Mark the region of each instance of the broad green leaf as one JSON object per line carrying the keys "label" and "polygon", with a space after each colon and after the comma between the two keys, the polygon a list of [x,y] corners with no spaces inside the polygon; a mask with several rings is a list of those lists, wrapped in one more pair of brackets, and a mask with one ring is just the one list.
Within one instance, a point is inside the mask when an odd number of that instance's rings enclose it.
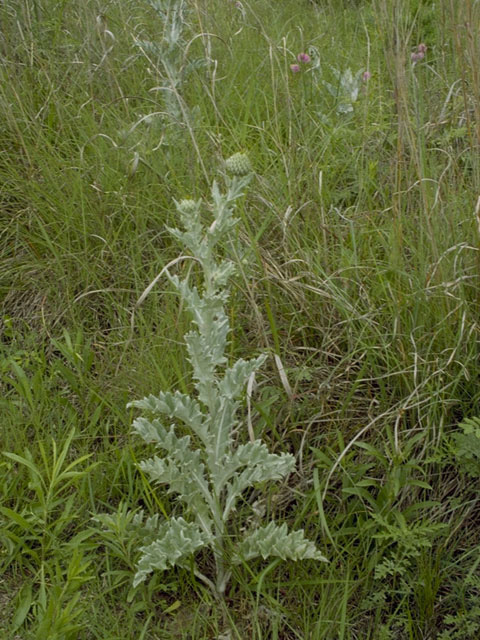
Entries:
{"label": "broad green leaf", "polygon": [[32,531],[32,522],[26,519],[20,514],[15,511],[10,509],[6,507],[0,507],[0,511],[3,515],[12,520],[23,529],[26,531]]}
{"label": "broad green leaf", "polygon": [[40,484],[46,487],[44,478],[42,476],[41,470],[37,467],[31,458],[31,455],[27,450],[26,455],[28,457],[23,457],[17,454],[12,453],[8,452],[4,452],[3,455],[27,467],[31,471],[32,477],[36,478]]}
{"label": "broad green leaf", "polygon": [[22,625],[33,603],[32,586],[29,581],[24,584],[16,598],[18,603],[15,612],[11,621],[11,631],[14,632]]}

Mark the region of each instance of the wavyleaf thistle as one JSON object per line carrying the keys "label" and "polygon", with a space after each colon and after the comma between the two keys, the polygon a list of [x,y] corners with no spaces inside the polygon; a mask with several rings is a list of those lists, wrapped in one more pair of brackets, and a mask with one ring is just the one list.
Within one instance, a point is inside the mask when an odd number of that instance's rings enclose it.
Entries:
{"label": "wavyleaf thistle", "polygon": [[191,199],[182,199],[177,205],[178,209],[183,213],[186,215],[194,213],[197,209],[197,203],[195,200]]}
{"label": "wavyleaf thistle", "polygon": [[226,168],[233,176],[237,176],[239,177],[247,175],[252,172],[252,167],[249,159],[247,155],[241,152],[237,152],[228,158],[225,163]]}

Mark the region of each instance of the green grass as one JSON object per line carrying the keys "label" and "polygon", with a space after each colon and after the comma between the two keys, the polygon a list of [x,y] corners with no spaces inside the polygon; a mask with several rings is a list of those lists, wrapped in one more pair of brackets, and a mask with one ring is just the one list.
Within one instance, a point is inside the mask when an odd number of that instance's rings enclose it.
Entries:
{"label": "green grass", "polygon": [[[480,288],[479,277],[480,105],[480,7],[473,0],[271,1],[190,0],[181,64],[204,58],[172,93],[161,59],[135,45],[136,40],[160,42],[164,26],[149,2],[18,1],[1,5],[0,158],[0,399],[1,415],[0,502],[0,636],[25,640],[116,640],[122,638],[216,638],[230,628],[234,639],[476,639],[480,628],[478,480],[459,456],[453,435],[463,419],[480,415],[478,380]],[[133,414],[125,403],[161,389],[190,389],[190,372],[182,340],[190,321],[164,278],[137,304],[146,288],[179,251],[164,227],[176,225],[173,199],[207,196],[212,179],[221,180],[224,158],[239,150],[248,152],[257,175],[239,211],[241,222],[233,247],[248,247],[248,261],[240,263],[230,306],[232,360],[267,350],[272,356],[259,374],[253,400],[254,429],[276,450],[296,453],[299,472],[277,491],[258,492],[268,516],[304,529],[329,559],[329,565],[257,563],[237,568],[228,596],[228,613],[218,611],[208,591],[187,569],[156,576],[134,590],[131,585],[139,548],[122,533],[122,509],[137,508],[169,517],[176,507],[162,489],[151,486],[136,466],[146,451],[130,433]],[[340,114],[325,84],[347,70],[371,70],[349,114]],[[298,53],[313,47],[320,53],[321,74],[290,72]],[[118,533],[103,533],[91,517],[100,512],[118,513]],[[424,60],[412,66],[410,55],[421,41],[429,46]],[[289,385],[281,377],[273,355],[281,359]],[[207,576],[211,558],[200,559]]]}

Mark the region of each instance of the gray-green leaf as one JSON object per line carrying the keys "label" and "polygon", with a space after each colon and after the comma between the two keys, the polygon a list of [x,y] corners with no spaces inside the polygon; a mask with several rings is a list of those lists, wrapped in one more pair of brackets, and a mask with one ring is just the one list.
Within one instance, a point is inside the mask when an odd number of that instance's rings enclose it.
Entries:
{"label": "gray-green leaf", "polygon": [[250,376],[262,365],[266,358],[266,355],[262,355],[257,358],[247,361],[243,359],[239,359],[234,365],[226,370],[223,378],[218,384],[220,395],[231,398],[238,398],[241,394]]}
{"label": "gray-green leaf", "polygon": [[[281,479],[293,471],[295,467],[295,458],[289,454],[283,454],[279,455],[270,453],[266,445],[260,440],[240,445],[233,454],[225,457],[212,476],[217,494],[221,492],[225,485],[233,476],[238,475],[228,490],[228,495],[238,496],[244,489],[257,483],[269,480]],[[236,473],[243,467],[245,468],[241,476]]]}
{"label": "gray-green leaf", "polygon": [[200,459],[200,451],[196,450],[193,454],[184,464],[178,464],[172,459],[155,457],[140,463],[140,468],[150,476],[152,480],[168,485],[167,493],[177,493],[179,497],[190,509],[201,525],[204,531],[210,531],[211,527],[210,513],[215,512],[214,501],[209,489],[209,485],[204,472],[204,466]]}
{"label": "gray-green leaf", "polygon": [[[150,395],[141,400],[130,402],[127,406],[134,407],[156,413],[166,415],[170,418],[175,418],[181,421],[191,428],[193,432],[201,438],[206,444],[209,435],[207,429],[203,423],[204,417],[199,403],[189,396],[178,391],[174,393],[168,392],[160,392],[158,396]],[[140,429],[140,424],[135,421],[134,426],[135,430],[147,441],[154,441],[158,442],[157,436],[144,426]],[[151,440],[146,439],[151,436]]]}
{"label": "gray-green leaf", "polygon": [[188,523],[183,518],[173,519],[162,526],[157,540],[146,546],[141,548],[142,555],[137,567],[137,572],[134,577],[133,586],[135,587],[146,579],[147,575],[155,569],[163,571],[176,565],[183,566],[187,558],[194,552],[208,543],[208,539],[196,523]]}
{"label": "gray-green leaf", "polygon": [[265,559],[271,556],[277,556],[284,560],[290,559],[296,561],[303,559],[311,559],[327,562],[327,559],[319,552],[314,543],[305,538],[303,530],[294,531],[289,533],[285,523],[280,526],[271,521],[269,524],[264,527],[259,528],[245,538],[240,544],[234,557],[234,562],[237,563],[257,557],[261,557]]}

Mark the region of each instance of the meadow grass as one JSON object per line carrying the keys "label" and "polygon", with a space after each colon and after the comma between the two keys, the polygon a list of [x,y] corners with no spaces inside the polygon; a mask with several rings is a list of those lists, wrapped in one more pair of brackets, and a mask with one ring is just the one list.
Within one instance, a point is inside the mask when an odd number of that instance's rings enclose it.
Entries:
{"label": "meadow grass", "polygon": [[[165,26],[149,1],[20,1],[1,5],[0,294],[1,298],[0,637],[19,640],[218,638],[293,639],[474,639],[480,631],[480,590],[477,475],[459,453],[454,435],[463,420],[479,416],[478,359],[480,192],[480,6],[472,0],[281,0],[188,0],[180,65],[198,61],[178,87],[165,74],[160,55],[138,43],[160,43]],[[137,467],[146,449],[131,433],[132,412],[125,404],[159,390],[192,390],[183,337],[191,322],[165,278],[143,297],[143,292],[179,250],[164,227],[176,226],[173,199],[207,197],[212,179],[221,179],[224,159],[236,151],[247,151],[257,175],[239,209],[241,223],[227,252],[248,248],[247,260],[240,261],[230,304],[231,360],[265,351],[271,356],[258,374],[252,401],[253,428],[274,451],[295,453],[299,472],[280,488],[260,487],[251,496],[270,517],[305,531],[331,562],[286,564],[256,562],[236,568],[228,594],[228,621],[189,569],[168,572],[132,589],[139,548],[125,533],[125,511],[136,507],[169,518],[176,506],[162,489],[151,485]],[[339,101],[328,90],[349,67],[353,74],[369,70],[349,113],[338,113]],[[98,512],[117,514],[118,530],[105,533],[91,519]],[[298,52],[319,52],[319,71],[309,63],[292,73]],[[428,46],[425,57],[414,64],[410,58],[421,42]],[[247,527],[240,507],[232,526]],[[478,462],[473,435],[468,461]],[[206,554],[202,571],[213,570]]]}

